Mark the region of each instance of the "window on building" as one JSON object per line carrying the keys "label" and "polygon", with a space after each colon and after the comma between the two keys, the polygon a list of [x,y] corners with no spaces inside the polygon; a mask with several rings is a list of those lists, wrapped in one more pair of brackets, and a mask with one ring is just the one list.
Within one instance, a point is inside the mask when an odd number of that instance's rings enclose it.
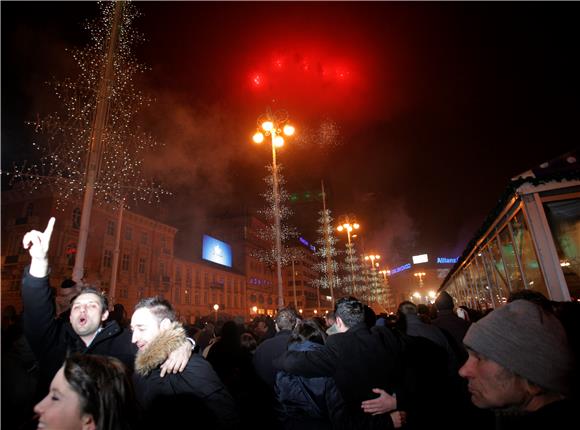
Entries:
{"label": "window on building", "polygon": [[141,235],[141,244],[143,245],[147,245],[148,243],[148,233],[146,232],[142,232]]}
{"label": "window on building", "polygon": [[189,266],[186,270],[186,287],[189,289],[191,289],[192,283],[192,270]]}
{"label": "window on building", "polygon": [[200,289],[201,287],[201,275],[199,271],[197,269],[195,272],[195,285],[196,289]]}
{"label": "window on building", "polygon": [[140,257],[139,260],[139,265],[138,270],[140,274],[144,274],[145,272],[146,261],[144,257]]}
{"label": "window on building", "polygon": [[80,208],[75,208],[72,213],[72,226],[74,229],[78,229],[80,228],[81,220],[81,212]]}
{"label": "window on building", "polygon": [[122,258],[122,270],[125,271],[129,271],[130,257],[128,254],[124,254]]}
{"label": "window on building", "polygon": [[69,243],[66,247],[65,251],[67,264],[70,267],[74,266],[76,255],[76,245],[73,243]]}
{"label": "window on building", "polygon": [[109,220],[107,224],[107,234],[110,235],[114,235],[115,233],[115,222],[110,220]]}
{"label": "window on building", "polygon": [[33,215],[34,211],[34,207],[33,203],[29,203],[26,207],[25,212],[25,216],[28,217]]}
{"label": "window on building", "polygon": [[132,240],[132,227],[128,226],[127,226],[125,230],[125,240]]}
{"label": "window on building", "polygon": [[514,245],[511,239],[510,232],[508,227],[505,227],[500,231],[499,236],[502,256],[507,270],[510,286],[512,290],[516,290],[524,288],[521,272],[515,253]]}
{"label": "window on building", "polygon": [[[176,304],[180,304],[180,288],[177,284],[174,289],[174,303]],[[186,297],[189,295],[187,289],[185,292]],[[187,302],[187,299],[186,300]]]}
{"label": "window on building", "polygon": [[549,294],[545,284],[543,275],[541,271],[530,233],[522,210],[520,210],[511,221],[512,230],[514,239],[514,244],[515,252],[519,257],[526,283],[526,288],[538,291],[548,296]]}
{"label": "window on building", "polygon": [[112,251],[108,250],[106,250],[104,251],[103,262],[103,267],[110,268],[112,267],[112,258],[113,256]]}
{"label": "window on building", "polygon": [[575,198],[561,201],[557,201],[545,203],[545,210],[548,221],[553,237],[560,263],[572,300],[580,298],[580,219],[580,199]]}

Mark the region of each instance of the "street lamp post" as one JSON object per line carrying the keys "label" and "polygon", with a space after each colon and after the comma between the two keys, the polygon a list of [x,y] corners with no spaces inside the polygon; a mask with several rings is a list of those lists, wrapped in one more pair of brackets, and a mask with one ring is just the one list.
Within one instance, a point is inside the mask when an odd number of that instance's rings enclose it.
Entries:
{"label": "street lamp post", "polygon": [[253,137],[254,142],[259,144],[264,141],[265,136],[271,136],[272,158],[272,181],[274,206],[275,254],[277,270],[278,296],[278,309],[284,308],[283,284],[282,279],[282,261],[281,228],[280,201],[279,189],[278,168],[276,160],[276,147],[283,147],[284,141],[282,134],[289,136],[294,134],[295,128],[288,124],[288,115],[286,111],[278,111],[273,114],[269,107],[266,113],[261,115],[258,119],[258,130]]}
{"label": "street lamp post", "polygon": [[415,275],[414,276],[419,278],[419,288],[422,289],[423,285],[423,277],[427,275],[426,274],[425,272],[417,272],[413,274]]}
{"label": "street lamp post", "polygon": [[384,269],[379,271],[379,273],[381,273],[383,277],[383,283],[385,287],[386,292],[386,296],[387,306],[389,310],[390,311],[392,307],[391,300],[391,294],[390,287],[388,281],[388,277],[390,274],[390,270]]}
{"label": "street lamp post", "polygon": [[218,319],[218,315],[219,305],[214,303],[213,308],[215,312],[215,321],[217,324]]}
{"label": "street lamp post", "polygon": [[354,275],[355,275],[353,258],[355,254],[352,252],[351,237],[351,232],[355,230],[359,229],[360,225],[353,220],[352,221],[350,216],[343,216],[341,224],[336,228],[340,232],[346,230],[347,233],[348,247],[351,252],[350,258],[351,278],[353,293],[355,289]]}

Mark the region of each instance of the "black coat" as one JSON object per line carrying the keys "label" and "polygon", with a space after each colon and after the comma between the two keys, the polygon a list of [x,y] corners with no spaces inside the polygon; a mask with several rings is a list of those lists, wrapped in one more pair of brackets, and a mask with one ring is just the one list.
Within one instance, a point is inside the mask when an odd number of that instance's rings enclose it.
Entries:
{"label": "black coat", "polygon": [[96,336],[88,347],[74,331],[69,321],[61,318],[55,319],[56,308],[48,277],[38,278],[31,276],[27,267],[24,272],[22,283],[23,317],[23,327],[24,333],[39,363],[39,393],[45,395],[52,379],[62,365],[68,354],[77,352],[82,353],[111,356],[120,359],[129,369],[133,368],[136,351],[136,347],[131,343],[131,332],[121,329],[115,321],[108,322]]}
{"label": "black coat", "polygon": [[288,342],[291,335],[291,330],[281,330],[273,337],[265,340],[259,344],[254,354],[253,360],[253,364],[257,374],[268,386],[273,388],[275,381],[277,369],[274,368],[273,361],[284,353],[287,349]]}
{"label": "black coat", "polygon": [[[280,370],[276,376],[275,392],[280,406],[280,417],[285,429],[332,429],[331,421],[342,406],[342,399],[332,377],[318,377],[308,378],[288,373]],[[298,343],[291,343],[287,349],[294,351],[312,351],[323,348],[323,346],[309,341]]]}
{"label": "black coat", "polygon": [[140,351],[136,360],[136,371],[133,377],[137,399],[143,411],[143,429],[179,429],[203,427],[209,429],[235,429],[239,424],[239,416],[234,400],[209,363],[198,354],[193,354],[183,372],[175,374],[167,374],[161,379],[160,366],[166,359],[169,353],[185,341],[184,331],[176,324],[172,329],[162,333],[147,346],[148,351]]}
{"label": "black coat", "polygon": [[389,414],[375,415],[365,414],[361,407],[362,401],[377,397],[372,388],[380,388],[390,393],[396,392],[400,367],[399,358],[399,344],[392,332],[386,328],[376,327],[371,331],[362,323],[350,328],[346,333],[339,333],[329,336],[324,348],[311,351],[288,351],[275,362],[277,366],[287,372],[307,377],[328,376],[333,377],[344,400],[344,405],[338,423],[344,428],[393,428]]}

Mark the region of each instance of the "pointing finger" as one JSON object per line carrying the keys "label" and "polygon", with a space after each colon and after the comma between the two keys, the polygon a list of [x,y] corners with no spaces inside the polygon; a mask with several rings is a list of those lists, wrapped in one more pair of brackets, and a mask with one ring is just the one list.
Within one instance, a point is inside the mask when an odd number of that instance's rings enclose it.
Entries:
{"label": "pointing finger", "polygon": [[44,232],[44,233],[49,240],[52,234],[55,222],[55,217],[51,217],[48,222],[48,224]]}

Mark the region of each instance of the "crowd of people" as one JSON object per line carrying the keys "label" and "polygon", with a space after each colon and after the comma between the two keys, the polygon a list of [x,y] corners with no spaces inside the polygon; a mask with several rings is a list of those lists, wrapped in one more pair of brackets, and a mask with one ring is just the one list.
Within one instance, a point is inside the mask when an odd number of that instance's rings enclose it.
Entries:
{"label": "crowd of people", "polygon": [[29,231],[22,240],[32,259],[22,281],[23,314],[19,316],[12,310],[3,312],[2,348],[2,427],[9,429],[124,429],[195,428],[200,425],[218,429],[249,428],[288,429],[421,429],[432,427],[483,429],[565,428],[574,426],[573,410],[578,400],[577,347],[578,302],[552,302],[538,292],[526,290],[512,294],[506,305],[484,314],[467,308],[459,312],[450,294],[441,291],[432,307],[402,301],[396,315],[377,314],[355,297],[342,297],[325,317],[304,319],[292,308],[280,308],[274,318],[263,315],[246,324],[241,320],[185,325],[178,321],[171,303],[160,297],[142,298],[130,316],[118,305],[110,313],[106,297],[93,287],[76,288],[69,283],[63,288],[74,290],[65,306],[58,306],[49,284],[48,250],[55,221],[52,217],[44,231]]}

